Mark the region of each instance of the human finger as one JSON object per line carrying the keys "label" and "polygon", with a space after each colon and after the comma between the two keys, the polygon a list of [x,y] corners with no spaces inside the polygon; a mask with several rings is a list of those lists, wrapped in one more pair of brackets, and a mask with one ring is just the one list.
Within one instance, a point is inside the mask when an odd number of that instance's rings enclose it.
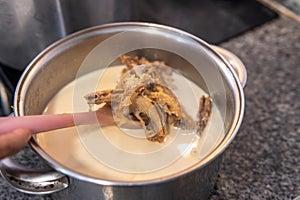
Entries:
{"label": "human finger", "polygon": [[29,130],[25,129],[18,129],[9,133],[0,135],[0,159],[14,154],[16,153],[24,147],[29,140],[31,136],[31,132]]}

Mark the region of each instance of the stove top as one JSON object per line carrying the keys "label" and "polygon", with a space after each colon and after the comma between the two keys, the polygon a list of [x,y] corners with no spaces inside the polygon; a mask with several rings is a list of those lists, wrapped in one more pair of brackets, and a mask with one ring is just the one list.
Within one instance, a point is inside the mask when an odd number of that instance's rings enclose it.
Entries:
{"label": "stove top", "polygon": [[180,28],[197,36],[212,44],[218,44],[247,31],[277,17],[277,13],[266,7],[260,3],[254,0],[166,0],[162,1],[154,0],[140,1],[136,0],[132,8],[133,12],[132,16],[132,20],[158,23]]}
{"label": "stove top", "polygon": [[[253,0],[162,0],[147,0],[143,1],[137,0],[132,0],[131,9],[130,21],[138,21],[158,23],[176,27],[191,33],[199,37],[212,44],[218,44],[236,36],[277,17],[276,13],[258,2]],[[12,111],[11,107],[13,99],[13,93],[22,72],[0,64],[0,116],[7,115]]]}

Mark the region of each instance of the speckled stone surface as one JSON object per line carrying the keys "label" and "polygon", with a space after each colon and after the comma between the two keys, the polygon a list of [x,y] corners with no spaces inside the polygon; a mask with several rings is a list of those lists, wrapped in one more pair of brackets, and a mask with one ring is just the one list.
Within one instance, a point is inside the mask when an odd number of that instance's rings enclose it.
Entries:
{"label": "speckled stone surface", "polygon": [[246,103],[246,111],[243,124],[240,131],[228,150],[225,154],[214,194],[212,195],[211,199],[292,199],[300,194],[300,74],[300,24],[288,18],[280,18],[254,30],[238,38],[232,40],[221,45],[234,53],[242,59],[247,68],[248,74],[248,81],[245,89]]}
{"label": "speckled stone surface", "polygon": [[[215,188],[211,196],[211,200],[226,199],[292,199],[300,194],[300,72],[300,24],[288,18],[282,17],[262,26],[239,37],[231,40],[221,45],[234,53],[241,58],[248,70],[248,81],[245,89],[246,103],[246,111],[243,124],[236,138],[225,153],[223,161]],[[0,177],[0,199],[34,199],[52,199],[51,196],[33,196],[20,193],[11,188]],[[22,153],[25,162],[32,154],[27,151]],[[26,164],[36,166],[35,158],[34,161]]]}

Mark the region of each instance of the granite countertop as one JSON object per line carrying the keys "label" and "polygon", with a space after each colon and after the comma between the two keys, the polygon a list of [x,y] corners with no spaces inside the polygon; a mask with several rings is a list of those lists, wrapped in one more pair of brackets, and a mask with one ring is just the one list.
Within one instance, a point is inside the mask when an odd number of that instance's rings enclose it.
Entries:
{"label": "granite countertop", "polygon": [[[220,45],[235,53],[246,65],[248,73],[248,82],[245,88],[246,104],[246,111],[242,127],[233,142],[225,153],[215,188],[211,196],[211,200],[222,199],[293,199],[300,194],[300,77],[300,23],[283,16]],[[20,193],[9,187],[1,177],[0,179],[0,199],[51,199],[51,196],[35,196]]]}
{"label": "granite countertop", "polygon": [[234,53],[242,59],[247,68],[248,74],[248,80],[247,85],[244,90],[246,98],[246,111],[243,124],[237,136],[225,154],[216,187],[211,199],[293,199],[300,194],[300,81],[300,23],[284,17],[281,17],[265,25],[221,45]]}

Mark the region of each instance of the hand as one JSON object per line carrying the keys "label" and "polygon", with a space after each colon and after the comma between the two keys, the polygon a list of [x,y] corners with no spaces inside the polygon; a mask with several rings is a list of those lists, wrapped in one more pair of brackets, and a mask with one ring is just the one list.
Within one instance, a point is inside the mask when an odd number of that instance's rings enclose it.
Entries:
{"label": "hand", "polygon": [[[103,106],[102,108],[94,112],[88,112],[72,114],[43,115],[15,117],[0,117],[0,159],[18,152],[20,150],[24,147],[29,140],[32,134],[57,129],[78,125],[84,124],[99,123],[104,126],[107,125],[114,125],[114,120],[110,106]],[[76,115],[76,123],[75,125],[74,118]]]}
{"label": "hand", "polygon": [[32,134],[29,130],[25,129],[16,129],[16,130],[4,134],[0,134],[0,159],[12,155],[16,153],[20,150],[26,145],[30,138]]}

